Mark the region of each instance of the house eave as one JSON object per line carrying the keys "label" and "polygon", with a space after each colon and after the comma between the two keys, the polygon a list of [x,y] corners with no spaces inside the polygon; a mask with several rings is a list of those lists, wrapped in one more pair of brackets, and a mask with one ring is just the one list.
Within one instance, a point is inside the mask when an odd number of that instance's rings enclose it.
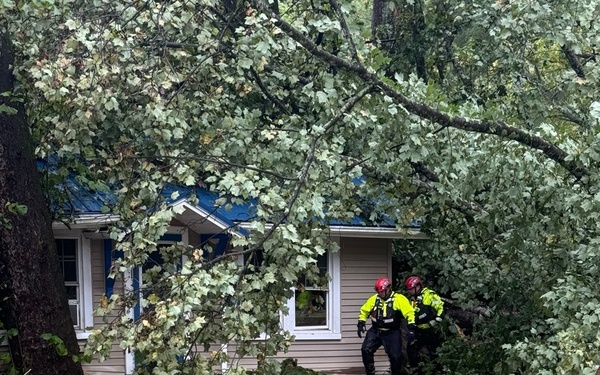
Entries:
{"label": "house eave", "polygon": [[400,229],[393,227],[366,227],[346,226],[334,225],[329,227],[330,235],[342,237],[365,238],[378,238],[395,239],[416,240],[414,239],[422,240],[427,239],[426,234],[415,228],[408,228]]}
{"label": "house eave", "polygon": [[[428,238],[423,232],[416,228],[399,229],[394,227],[366,227],[336,225],[331,225],[328,229],[331,236],[338,237],[365,238],[405,239],[406,240],[424,240]],[[251,226],[250,223],[240,223],[239,226],[244,229],[251,230]],[[265,230],[268,230],[273,226],[270,224],[265,225]]]}
{"label": "house eave", "polygon": [[210,223],[218,228],[223,231],[225,231],[236,237],[241,237],[242,235],[238,230],[237,226],[233,223],[228,222],[216,216],[214,212],[210,212],[203,208],[195,205],[190,204],[185,198],[179,201],[174,203],[173,206],[177,211],[179,207],[191,212],[192,212],[199,217],[205,218],[206,222]]}
{"label": "house eave", "polygon": [[115,222],[118,220],[118,216],[114,215],[102,214],[85,214],[81,215],[75,216],[72,222],[60,221],[53,221],[52,226],[53,230],[86,229],[99,229]]}

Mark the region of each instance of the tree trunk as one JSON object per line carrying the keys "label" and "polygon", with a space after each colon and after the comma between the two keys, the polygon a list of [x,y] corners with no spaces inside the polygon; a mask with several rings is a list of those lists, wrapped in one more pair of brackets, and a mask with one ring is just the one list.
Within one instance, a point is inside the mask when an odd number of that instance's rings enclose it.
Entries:
{"label": "tree trunk", "polygon": [[401,68],[399,71],[414,70],[423,81],[427,81],[427,74],[423,34],[426,27],[423,0],[373,0],[371,27],[374,42],[381,48],[397,58],[402,55],[403,59],[398,59],[397,66],[392,66],[388,75],[393,76],[397,68]]}
{"label": "tree trunk", "polygon": [[[80,364],[73,362],[71,355],[80,352],[69,311],[68,301],[62,273],[59,267],[48,204],[42,190],[40,178],[33,155],[31,140],[23,105],[4,93],[13,93],[15,79],[12,73],[14,57],[9,37],[0,33],[0,94],[0,148],[0,276],[3,287],[0,291],[0,319],[7,330],[15,328],[19,334],[9,339],[9,345],[14,364],[21,373],[50,375],[54,374],[67,375],[84,374]],[[60,356],[55,347],[41,337],[46,332],[61,338],[69,354]],[[27,206],[26,213],[15,211],[14,204]],[[6,111],[7,106],[17,110],[14,114]]]}

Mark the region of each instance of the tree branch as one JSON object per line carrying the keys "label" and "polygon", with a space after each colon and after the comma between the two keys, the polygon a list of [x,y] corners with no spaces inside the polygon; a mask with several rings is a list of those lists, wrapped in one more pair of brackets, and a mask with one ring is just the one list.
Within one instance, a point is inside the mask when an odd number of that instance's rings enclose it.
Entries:
{"label": "tree branch", "polygon": [[562,166],[574,177],[579,180],[588,175],[589,171],[585,168],[578,165],[575,161],[567,160],[567,153],[555,145],[537,136],[528,133],[520,129],[501,122],[492,122],[477,120],[468,120],[462,117],[449,115],[431,107],[409,100],[394,88],[385,83],[373,72],[358,62],[353,63],[332,54],[320,48],[303,34],[270,10],[259,0],[254,0],[255,7],[266,13],[273,19],[276,26],[301,45],[311,54],[332,66],[352,72],[368,84],[377,86],[385,94],[394,99],[396,103],[402,105],[409,113],[439,124],[467,131],[493,135],[506,139],[512,140],[523,145],[540,151],[547,157]]}
{"label": "tree branch", "polygon": [[281,110],[288,115],[292,113],[278,98],[271,94],[254,68],[250,68],[250,73],[256,82],[258,86],[264,95]]}
{"label": "tree branch", "polygon": [[353,58],[356,62],[360,62],[355,44],[353,40],[352,35],[349,29],[341,8],[337,0],[329,0],[331,5],[336,11],[338,13],[340,25],[341,25],[344,35],[350,46],[350,50]]}
{"label": "tree branch", "polygon": [[540,88],[542,94],[550,103],[554,104],[560,114],[566,119],[580,126],[586,126],[588,125],[584,119],[579,116],[572,110],[567,107],[562,106],[554,100],[556,93],[554,93],[543,84],[542,79],[543,81],[542,75],[539,70],[537,65],[534,65],[535,77],[530,74],[527,70],[523,70],[523,75],[530,81]]}
{"label": "tree branch", "polygon": [[467,93],[473,93],[473,82],[469,79],[465,73],[463,68],[452,51],[452,45],[454,41],[455,35],[453,34],[445,38],[444,46],[447,58],[450,60],[455,71],[459,78],[462,82],[466,89]]}
{"label": "tree branch", "polygon": [[425,22],[425,16],[423,12],[423,4],[422,0],[415,0],[413,3],[413,16],[411,20],[412,37],[414,52],[415,67],[417,72],[417,76],[425,82],[427,82],[427,71],[425,61],[425,54],[423,46],[423,38],[422,34],[426,27]]}
{"label": "tree branch", "polygon": [[314,155],[316,151],[317,144],[322,135],[338,123],[354,106],[359,101],[369,92],[374,88],[370,86],[360,91],[354,96],[348,99],[348,100],[342,107],[337,115],[325,124],[324,128],[324,132],[313,137],[307,158],[301,170],[299,178],[299,182],[294,189],[286,207],[283,220],[289,215],[289,210],[299,195],[302,186],[306,184],[309,169],[314,159]]}
{"label": "tree branch", "polygon": [[564,44],[561,48],[571,67],[579,78],[584,79],[585,79],[585,73],[583,69],[583,67],[580,63],[577,57],[573,51],[565,45]]}
{"label": "tree branch", "polygon": [[[223,165],[227,166],[251,170],[255,171],[259,173],[269,175],[281,180],[294,181],[298,180],[298,177],[293,177],[285,176],[274,171],[259,168],[248,165],[244,165],[236,163],[231,162],[219,157],[209,156],[204,157],[198,156],[170,156],[162,155],[158,157],[154,155],[155,156],[126,156],[122,158],[125,159],[131,160],[148,159],[150,160],[155,159],[185,160],[195,160],[203,162],[214,163],[219,165]],[[93,160],[92,158],[87,160]]]}

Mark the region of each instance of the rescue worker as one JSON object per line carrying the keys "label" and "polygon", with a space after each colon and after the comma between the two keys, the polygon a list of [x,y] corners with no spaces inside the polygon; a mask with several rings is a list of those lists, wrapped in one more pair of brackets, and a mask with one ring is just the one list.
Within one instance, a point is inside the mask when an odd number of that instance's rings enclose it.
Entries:
{"label": "rescue worker", "polygon": [[[390,362],[391,370],[391,375],[400,375],[405,373],[401,344],[401,323],[404,318],[408,324],[409,343],[415,335],[415,319],[414,310],[409,301],[403,294],[392,292],[392,284],[388,278],[383,277],[376,280],[375,287],[376,294],[370,297],[360,309],[357,327],[358,338],[362,338],[362,333],[367,332],[361,348],[363,364],[367,375],[375,375],[374,355],[378,348],[383,345]],[[369,317],[373,325],[366,332],[366,322]]]}
{"label": "rescue worker", "polygon": [[405,287],[410,297],[411,303],[415,311],[416,335],[416,340],[407,348],[411,368],[416,368],[419,364],[419,356],[422,349],[426,348],[429,359],[432,363],[437,357],[436,352],[440,342],[439,332],[434,327],[442,322],[444,313],[444,304],[439,295],[434,291],[424,286],[422,279],[418,276],[412,275],[405,280]]}

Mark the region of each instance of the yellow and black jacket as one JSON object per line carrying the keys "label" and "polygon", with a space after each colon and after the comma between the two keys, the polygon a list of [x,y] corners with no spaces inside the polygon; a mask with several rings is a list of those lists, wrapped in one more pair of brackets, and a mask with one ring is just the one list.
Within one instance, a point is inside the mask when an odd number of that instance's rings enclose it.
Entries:
{"label": "yellow and black jacket", "polygon": [[443,302],[437,293],[430,289],[424,288],[419,295],[411,298],[412,307],[414,308],[417,327],[422,329],[426,329],[430,328],[429,322],[437,318],[441,318],[444,311],[444,306]]}
{"label": "yellow and black jacket", "polygon": [[415,323],[415,312],[409,300],[403,295],[398,293],[392,292],[388,298],[384,300],[379,298],[377,294],[370,297],[360,309],[359,317],[359,321],[365,321],[370,317],[375,328],[382,330],[387,330],[391,328],[399,328],[401,323],[402,318],[406,319],[410,325]]}

